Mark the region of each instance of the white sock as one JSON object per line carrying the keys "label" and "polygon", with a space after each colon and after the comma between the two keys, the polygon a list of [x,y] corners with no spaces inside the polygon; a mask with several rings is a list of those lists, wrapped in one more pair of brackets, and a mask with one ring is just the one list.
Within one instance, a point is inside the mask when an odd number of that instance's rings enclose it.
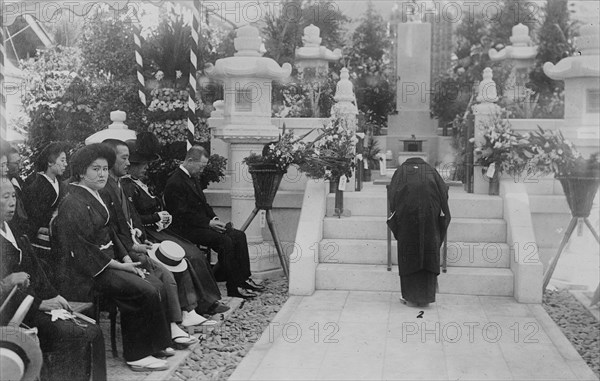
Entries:
{"label": "white sock", "polygon": [[179,337],[184,336],[182,337],[186,337],[189,335],[179,327],[176,323],[172,322],[171,323],[171,334],[172,338]]}

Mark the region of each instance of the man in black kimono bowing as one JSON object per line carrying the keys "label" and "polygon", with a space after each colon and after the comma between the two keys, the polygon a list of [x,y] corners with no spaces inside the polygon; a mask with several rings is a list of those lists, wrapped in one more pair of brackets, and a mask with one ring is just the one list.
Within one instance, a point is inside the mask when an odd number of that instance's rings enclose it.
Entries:
{"label": "man in black kimono bowing", "polygon": [[229,227],[218,218],[208,202],[201,188],[198,183],[197,178],[203,171],[208,161],[207,153],[202,146],[194,146],[188,150],[185,160],[181,165],[171,176],[167,182],[164,193],[166,208],[173,217],[172,227],[187,239],[197,244],[208,246],[217,252],[219,256],[219,261],[226,275],[228,296],[251,298],[257,295],[252,291],[262,291],[263,287],[257,284],[250,278],[251,274],[248,247],[245,233]]}
{"label": "man in black kimono bowing", "polygon": [[[30,247],[19,232],[10,228],[8,224],[15,214],[16,199],[13,184],[5,177],[0,178],[0,302],[4,302],[11,290],[17,285],[18,291],[10,300],[7,310],[13,313],[27,294],[35,297],[34,302],[23,322],[31,327],[36,327],[44,360],[41,376],[41,380],[90,380],[99,381],[106,380],[106,370],[104,340],[99,326],[70,320],[53,319],[49,313],[54,310],[71,310],[69,304],[56,290],[47,277]],[[0,325],[5,325],[12,316],[0,316]]]}
{"label": "man in black kimono bowing", "polygon": [[393,217],[392,230],[398,242],[398,263],[402,294],[405,304],[422,307],[435,301],[435,296],[440,265],[440,248],[442,244],[451,219],[448,203],[448,187],[438,172],[421,158],[409,158],[395,172],[391,181],[389,194],[390,210],[394,212]]}

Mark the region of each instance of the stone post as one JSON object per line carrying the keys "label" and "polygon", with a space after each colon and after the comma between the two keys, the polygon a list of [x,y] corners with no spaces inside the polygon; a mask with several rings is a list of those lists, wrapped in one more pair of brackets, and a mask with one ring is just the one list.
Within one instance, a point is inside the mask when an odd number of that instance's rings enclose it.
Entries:
{"label": "stone post", "polygon": [[[493,122],[495,118],[499,115],[501,108],[494,103],[498,101],[496,83],[492,80],[493,74],[492,69],[488,67],[483,71],[483,79],[479,84],[477,100],[478,104],[472,106],[475,119],[474,137],[476,146],[484,141],[482,127],[489,123]],[[479,194],[487,194],[489,190],[489,183],[490,179],[482,172],[483,167],[479,165],[474,165],[474,193]]]}

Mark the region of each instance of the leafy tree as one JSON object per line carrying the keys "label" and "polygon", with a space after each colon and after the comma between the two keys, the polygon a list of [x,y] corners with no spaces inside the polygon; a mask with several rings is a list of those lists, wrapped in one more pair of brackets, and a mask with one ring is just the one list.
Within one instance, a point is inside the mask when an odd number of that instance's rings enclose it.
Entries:
{"label": "leafy tree", "polygon": [[378,133],[381,127],[387,125],[387,117],[395,109],[395,82],[389,56],[391,46],[386,24],[381,15],[377,13],[371,1],[369,1],[366,13],[360,18],[360,23],[353,33],[351,47],[347,57],[347,66],[354,76],[354,87],[358,108],[364,116],[363,129],[371,133]]}
{"label": "leafy tree", "polygon": [[352,48],[358,58],[370,58],[374,60],[380,60],[387,51],[388,53],[390,46],[390,42],[387,36],[387,29],[386,24],[381,15],[377,13],[371,0],[368,3],[366,12],[361,19],[361,23],[357,27],[354,32],[352,38]]}
{"label": "leafy tree", "polygon": [[568,0],[555,0],[547,2],[543,10],[544,21],[539,31],[539,45],[535,63],[535,67],[530,74],[530,85],[533,91],[539,95],[538,105],[544,110],[545,114],[555,118],[561,118],[564,112],[563,107],[556,107],[560,110],[552,107],[556,99],[562,97],[564,90],[564,82],[552,80],[543,73],[543,66],[546,61],[555,64],[563,58],[570,56],[574,53],[573,37],[575,24],[569,20]]}
{"label": "leafy tree", "polygon": [[490,25],[489,37],[493,45],[500,44],[506,44],[510,43],[510,37],[512,33],[512,27],[520,23],[528,26],[531,34],[534,32],[539,22],[539,6],[535,3],[528,0],[502,0],[496,4],[498,12],[494,12],[491,6],[488,13],[486,20]]}
{"label": "leafy tree", "polygon": [[79,42],[83,60],[81,68],[81,75],[88,78],[94,83],[93,92],[97,103],[94,107],[94,127],[98,130],[104,128],[110,124],[110,111],[121,110],[127,113],[126,123],[130,128],[145,131],[147,123],[144,106],[139,99],[138,93],[137,70],[135,61],[134,25],[124,12],[104,12],[93,18],[84,25],[83,32]]}

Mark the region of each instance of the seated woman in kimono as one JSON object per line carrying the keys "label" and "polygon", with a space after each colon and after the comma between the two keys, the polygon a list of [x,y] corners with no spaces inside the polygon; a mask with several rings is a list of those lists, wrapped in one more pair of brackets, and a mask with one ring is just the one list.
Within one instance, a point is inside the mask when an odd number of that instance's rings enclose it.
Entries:
{"label": "seated woman in kimono", "polygon": [[[106,381],[106,366],[104,342],[102,332],[98,325],[59,319],[53,321],[52,310],[71,309],[66,299],[58,293],[47,277],[36,256],[32,254],[32,249],[21,233],[10,228],[9,223],[15,214],[16,201],[14,186],[6,177],[0,177],[0,302],[4,303],[13,288],[18,287],[16,293],[8,302],[0,319],[0,325],[6,325],[18,306],[28,294],[34,297],[34,303],[25,317],[24,324],[37,328],[40,347],[43,353],[42,380],[81,380]],[[10,312],[4,316],[5,310]]]}
{"label": "seated woman in kimono", "polygon": [[48,257],[50,249],[49,225],[51,220],[56,213],[60,202],[66,193],[66,187],[60,180],[67,166],[66,149],[62,143],[58,142],[53,142],[41,151],[35,162],[35,167],[38,173],[32,183],[24,187],[23,194],[23,201],[31,228],[35,232],[35,236],[31,238],[32,244],[37,250],[43,260],[50,261]]}
{"label": "seated woman in kimono", "polygon": [[104,187],[107,181],[109,168],[115,163],[115,152],[100,144],[92,144],[81,149],[73,156],[71,164],[75,182],[69,185],[69,192],[61,204],[52,226],[62,255],[59,269],[61,291],[72,301],[91,301],[93,290],[115,301],[120,311],[124,358],[133,371],[152,371],[168,369],[167,362],[153,355],[165,355],[165,350],[171,346],[172,342],[169,323],[167,319],[165,289],[160,280],[142,270],[139,262],[122,262],[127,253],[109,226],[109,212],[98,191]]}
{"label": "seated woman in kimono", "polygon": [[[147,186],[143,182],[146,176],[146,171],[149,163],[159,158],[156,152],[158,142],[152,133],[140,133],[135,141],[127,141],[130,155],[129,159],[130,163],[129,174],[121,178],[121,183],[126,196],[136,210],[146,236],[153,242],[174,241],[184,248],[186,259],[190,262],[189,271],[195,287],[195,295],[189,292],[185,293],[180,292],[180,302],[188,306],[192,305],[198,313],[210,315],[227,311],[229,307],[219,302],[221,295],[217,284],[206,257],[196,245],[171,231],[168,227],[172,218],[169,213],[163,210],[161,200],[152,195]],[[188,300],[191,296],[193,300]]]}

